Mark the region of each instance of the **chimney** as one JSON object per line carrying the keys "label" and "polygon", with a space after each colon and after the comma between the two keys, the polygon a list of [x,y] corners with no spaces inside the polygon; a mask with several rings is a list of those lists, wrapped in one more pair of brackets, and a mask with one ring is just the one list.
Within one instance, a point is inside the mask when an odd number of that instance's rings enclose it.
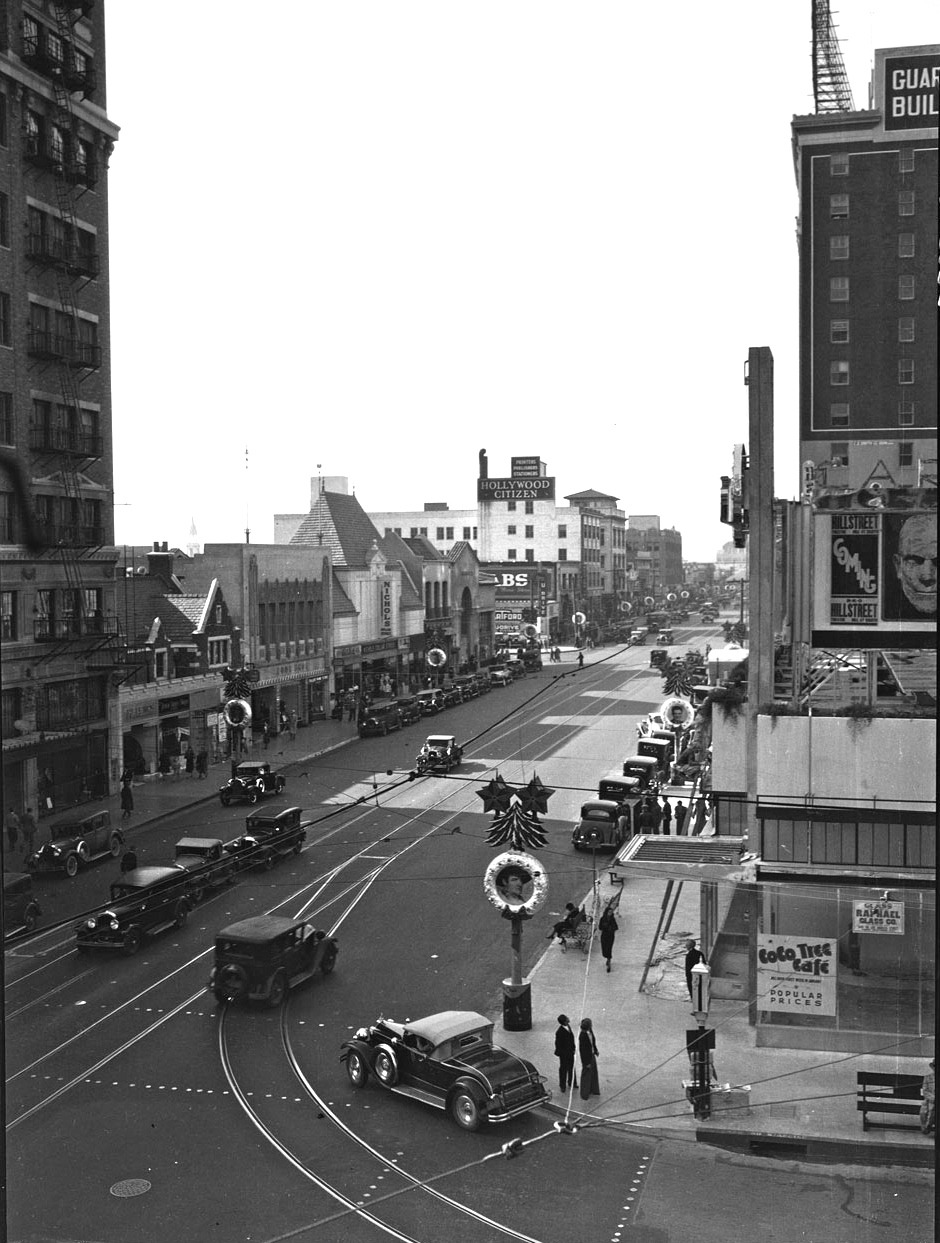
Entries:
{"label": "chimney", "polygon": [[172,553],[168,551],[168,545],[165,540],[162,545],[158,542],[154,542],[152,551],[147,553],[148,573],[151,577],[160,579],[167,587],[175,587],[173,563],[174,559]]}

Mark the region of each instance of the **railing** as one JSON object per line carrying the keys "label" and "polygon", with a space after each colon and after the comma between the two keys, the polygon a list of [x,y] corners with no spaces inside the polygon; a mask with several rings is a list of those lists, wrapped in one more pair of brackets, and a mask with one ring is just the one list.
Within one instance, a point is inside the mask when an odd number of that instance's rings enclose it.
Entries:
{"label": "railing", "polygon": [[85,459],[100,458],[103,452],[103,437],[92,433],[78,432],[62,427],[31,427],[29,434],[30,448],[35,451],[63,454]]}
{"label": "railing", "polygon": [[60,618],[41,617],[34,620],[34,638],[36,642],[49,642],[78,641],[89,638],[117,638],[119,634],[119,621],[115,615],[93,615]]}
{"label": "railing", "polygon": [[100,258],[96,252],[76,246],[73,240],[59,237],[54,237],[38,232],[30,232],[27,243],[27,254],[30,259],[41,264],[64,269],[73,274],[98,277],[100,269]]}
{"label": "railing", "polygon": [[95,370],[101,366],[101,346],[76,340],[67,336],[47,331],[31,328],[28,333],[27,344],[27,351],[30,356],[49,361],[62,361],[72,368]]}
{"label": "railing", "polygon": [[99,547],[106,543],[106,534],[104,526],[99,524],[89,524],[44,522],[40,521],[37,525],[39,530],[39,537],[46,545],[54,547]]}

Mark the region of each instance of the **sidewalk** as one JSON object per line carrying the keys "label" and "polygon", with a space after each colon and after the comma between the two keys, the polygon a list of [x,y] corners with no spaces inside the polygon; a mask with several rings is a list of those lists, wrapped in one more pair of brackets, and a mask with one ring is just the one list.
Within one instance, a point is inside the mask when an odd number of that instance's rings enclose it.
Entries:
{"label": "sidewalk", "polygon": [[[553,1088],[553,1105],[569,1122],[603,1120],[634,1133],[700,1141],[754,1155],[854,1165],[902,1165],[934,1169],[935,1139],[921,1135],[916,1116],[902,1119],[914,1126],[864,1131],[856,1105],[856,1071],[863,1070],[923,1074],[925,1060],[757,1047],[754,1029],[748,1025],[747,1003],[713,1000],[706,1025],[716,1031],[714,1062],[717,1081],[732,1090],[712,1093],[712,1116],[706,1121],[695,1120],[681,1081],[691,1078],[685,1046],[685,1030],[695,1028],[684,976],[685,940],[699,935],[698,885],[684,883],[670,931],[661,941],[641,993],[639,987],[659,918],[665,886],[660,879],[636,875],[617,887],[599,870],[601,904],[622,890],[617,917],[619,926],[609,975],[596,938],[588,955],[550,943],[529,977],[532,985],[532,1028],[526,1032],[504,1031],[501,1012],[495,1015],[497,1043],[536,1063]],[[583,1102],[576,1090],[570,1098],[559,1093],[553,1037],[558,1013],[567,1013],[576,1036],[581,1017],[591,1017],[599,1050],[598,1064],[601,1096]],[[543,935],[549,920],[539,919],[522,936]]]}

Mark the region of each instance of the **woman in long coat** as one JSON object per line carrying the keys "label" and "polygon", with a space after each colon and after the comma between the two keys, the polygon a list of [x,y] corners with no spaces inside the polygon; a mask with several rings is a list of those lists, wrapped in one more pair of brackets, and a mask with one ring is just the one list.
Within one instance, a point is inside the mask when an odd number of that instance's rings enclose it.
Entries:
{"label": "woman in long coat", "polygon": [[580,1090],[581,1098],[586,1100],[593,1095],[600,1095],[597,1065],[597,1058],[598,1050],[593,1030],[591,1018],[584,1018],[581,1020],[578,1046],[582,1070]]}
{"label": "woman in long coat", "polygon": [[619,926],[612,909],[607,907],[601,916],[599,924],[601,949],[602,955],[606,962],[606,970],[610,973],[612,953],[615,936]]}

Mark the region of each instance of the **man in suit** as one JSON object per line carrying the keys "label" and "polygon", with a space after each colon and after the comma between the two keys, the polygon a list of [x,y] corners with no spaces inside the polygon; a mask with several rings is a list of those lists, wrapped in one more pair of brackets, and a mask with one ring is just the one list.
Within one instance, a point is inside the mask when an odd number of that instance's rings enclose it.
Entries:
{"label": "man in suit", "polygon": [[560,1014],[557,1019],[558,1025],[555,1035],[555,1054],[559,1060],[559,1084],[562,1092],[566,1092],[572,1085],[577,1086],[577,1081],[574,1075],[575,1047],[575,1038],[571,1029],[568,1017],[564,1014]]}

